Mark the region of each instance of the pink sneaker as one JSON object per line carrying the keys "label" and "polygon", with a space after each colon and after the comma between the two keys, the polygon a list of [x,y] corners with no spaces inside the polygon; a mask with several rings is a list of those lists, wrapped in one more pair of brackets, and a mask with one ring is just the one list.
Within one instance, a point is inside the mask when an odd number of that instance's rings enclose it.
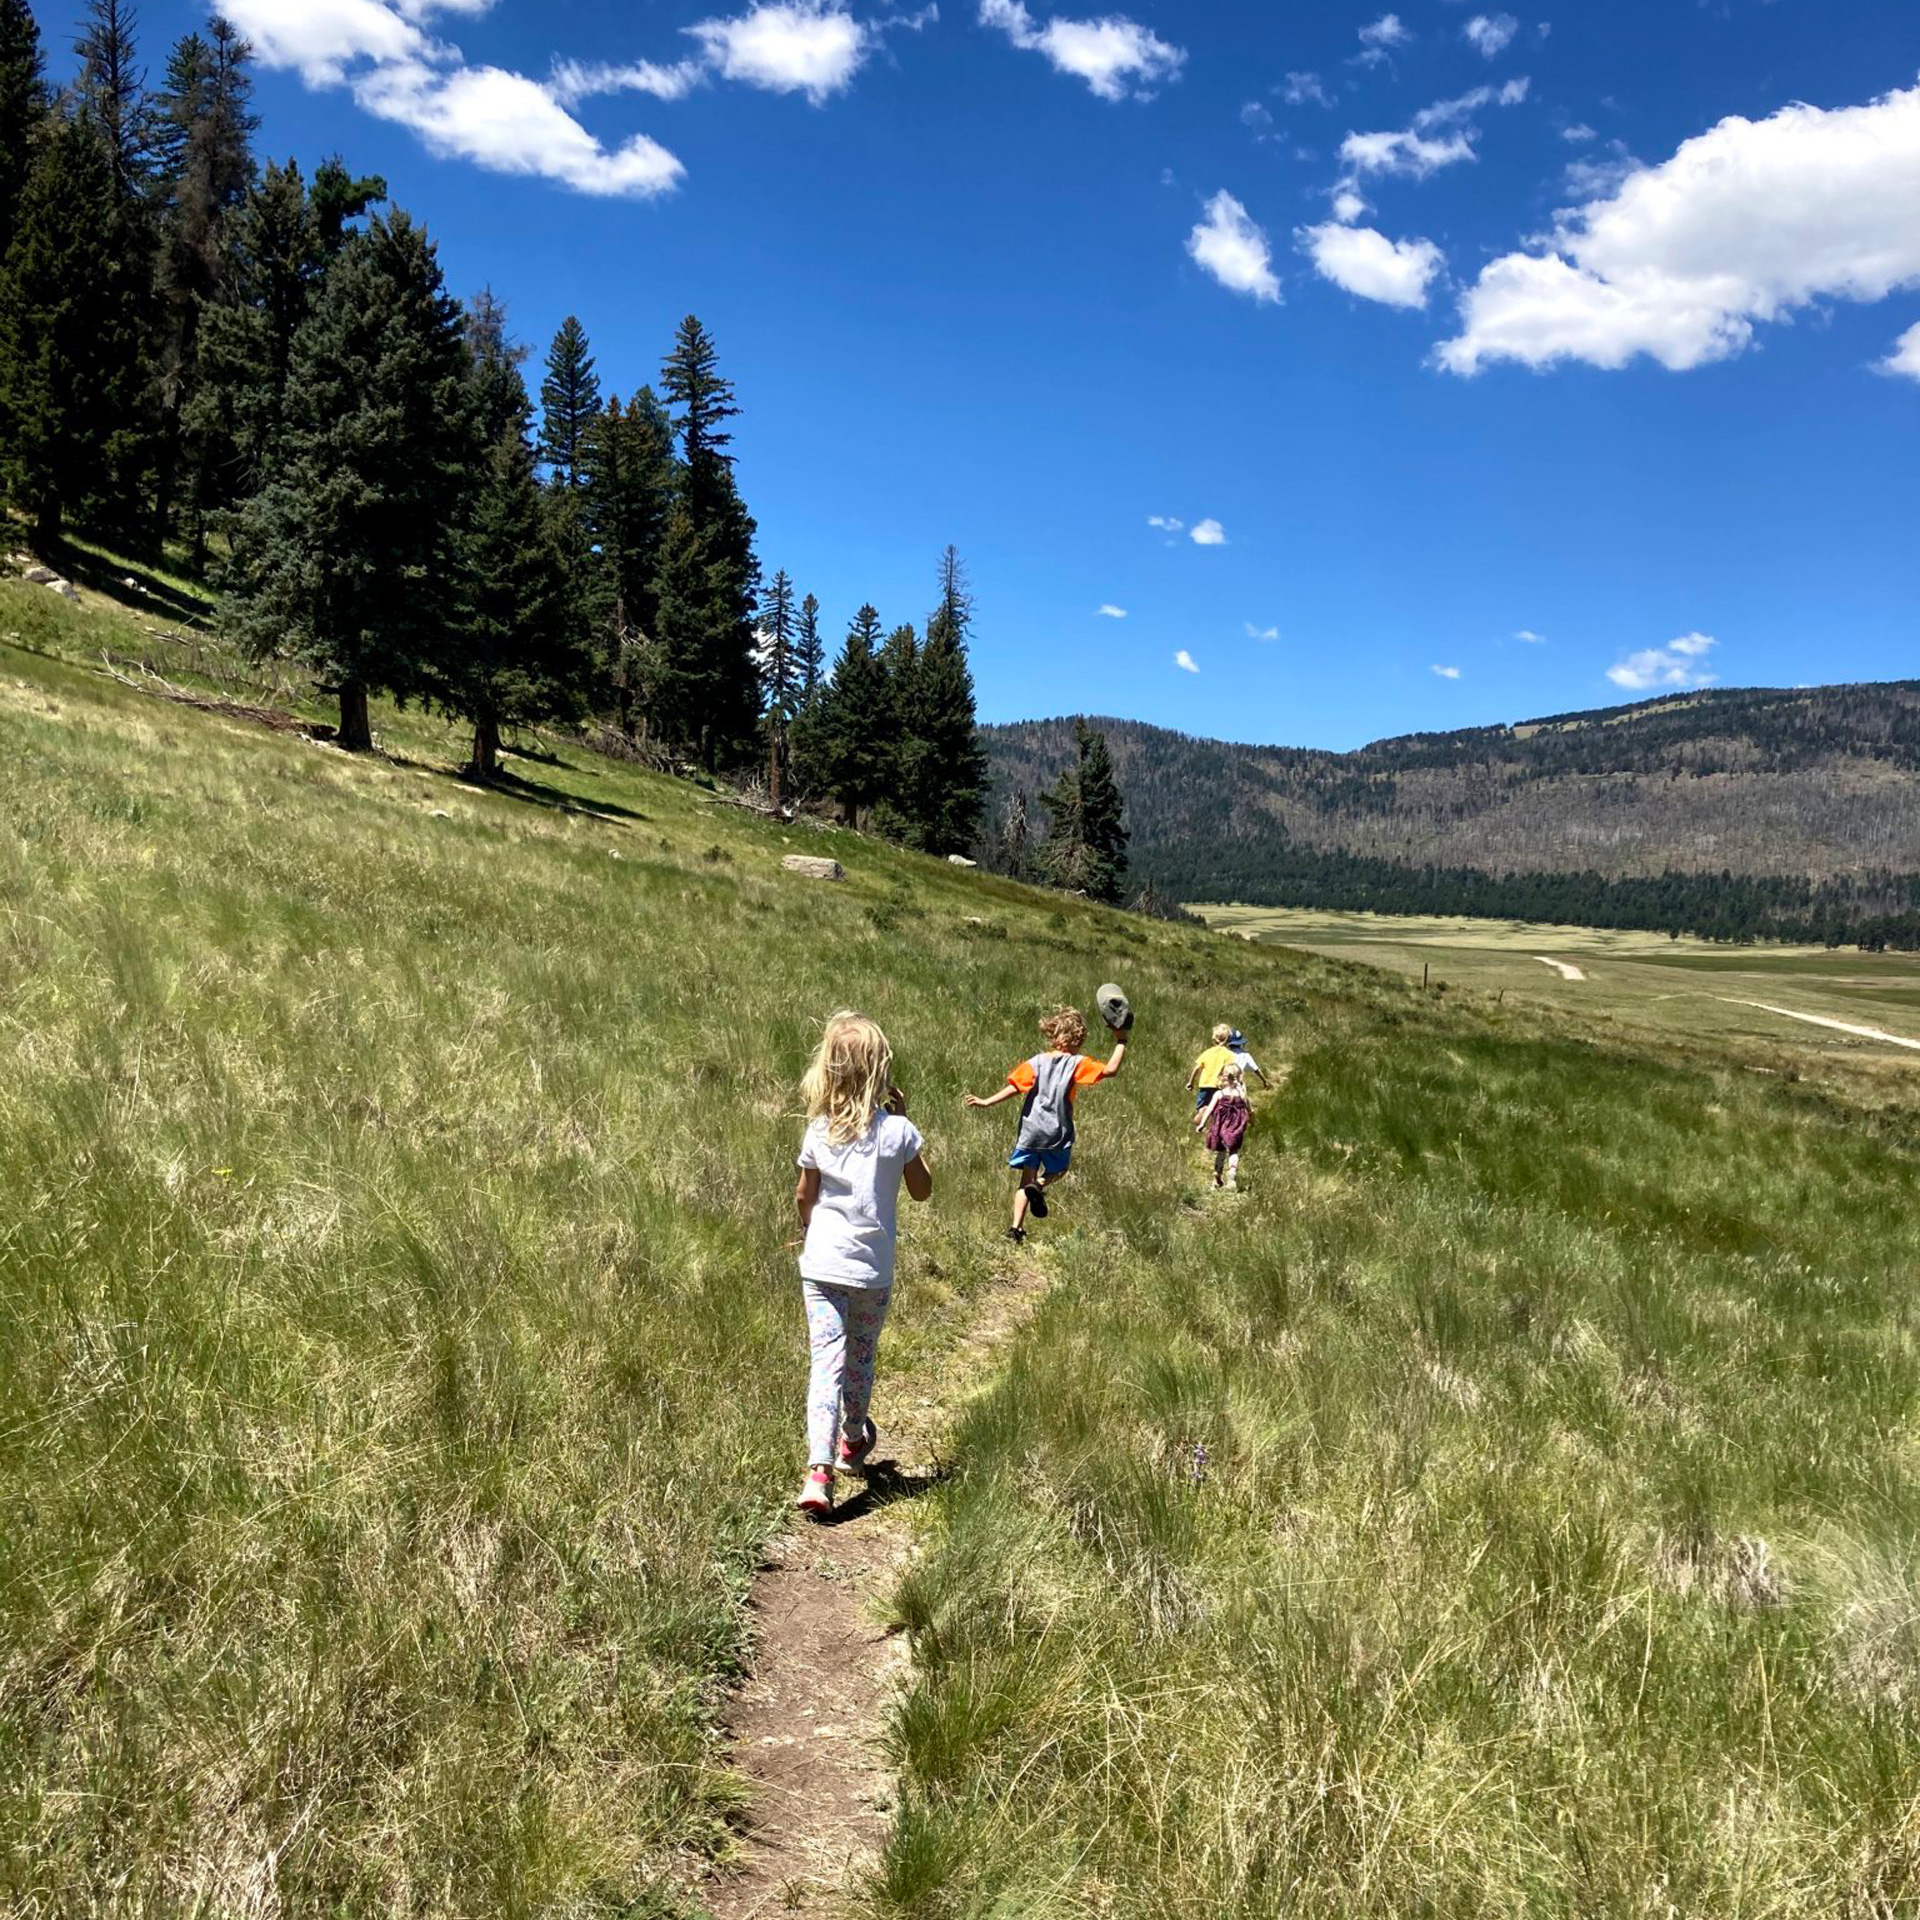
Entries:
{"label": "pink sneaker", "polygon": [[810,1469],[796,1502],[797,1509],[814,1517],[823,1517],[831,1512],[833,1505],[834,1475],[831,1467],[815,1466]]}
{"label": "pink sneaker", "polygon": [[839,1444],[837,1462],[839,1470],[845,1472],[858,1472],[863,1468],[877,1445],[878,1435],[876,1426],[870,1418],[865,1421],[863,1435],[858,1442],[851,1441],[843,1436]]}

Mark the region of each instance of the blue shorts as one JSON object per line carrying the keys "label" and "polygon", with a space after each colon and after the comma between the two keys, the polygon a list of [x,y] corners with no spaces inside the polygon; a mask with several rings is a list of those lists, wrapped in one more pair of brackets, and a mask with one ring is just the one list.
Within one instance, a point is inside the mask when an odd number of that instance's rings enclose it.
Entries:
{"label": "blue shorts", "polygon": [[1058,1149],[1017,1151],[1009,1157],[1009,1167],[1018,1170],[1037,1170],[1050,1180],[1068,1173],[1072,1149],[1070,1145]]}
{"label": "blue shorts", "polygon": [[1195,1109],[1196,1113],[1205,1109],[1212,1101],[1217,1091],[1217,1087],[1203,1087],[1196,1090],[1195,1097]]}

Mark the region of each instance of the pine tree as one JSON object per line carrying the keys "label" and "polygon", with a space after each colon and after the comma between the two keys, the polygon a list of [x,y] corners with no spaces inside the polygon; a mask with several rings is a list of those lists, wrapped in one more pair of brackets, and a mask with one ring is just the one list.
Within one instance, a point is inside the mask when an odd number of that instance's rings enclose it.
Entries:
{"label": "pine tree", "polygon": [[404,695],[421,690],[435,662],[448,658],[458,615],[457,531],[466,523],[480,451],[470,403],[470,367],[457,304],[447,295],[434,251],[424,231],[399,211],[346,241],[293,344],[285,417],[271,479],[238,520],[232,613],[237,630],[254,651],[298,657],[340,701],[339,744],[356,751],[371,745],[367,696],[378,689]]}
{"label": "pine tree", "polygon": [[1123,821],[1123,802],[1104,735],[1075,720],[1076,760],[1040,799],[1051,819],[1039,862],[1044,875],[1056,886],[1085,893],[1093,899],[1116,903],[1124,897],[1128,837]]}
{"label": "pine tree", "polygon": [[799,689],[796,671],[795,614],[790,576],[778,570],[761,604],[759,619],[763,680],[766,690],[766,726],[768,742],[768,779],[770,803],[778,810],[782,802],[783,775],[787,761],[790,729],[799,709]]}
{"label": "pine tree", "polygon": [[879,659],[879,615],[871,605],[864,605],[855,617],[836,665],[808,717],[808,765],[823,788],[840,806],[844,820],[851,825],[884,794],[891,770],[890,699],[885,671]]}
{"label": "pine tree", "polygon": [[0,0],[0,262],[4,262],[14,231],[17,211],[47,118],[48,106],[39,31],[26,0]]}
{"label": "pine tree", "polygon": [[87,0],[84,27],[75,45],[82,63],[75,87],[76,117],[95,130],[107,153],[111,184],[104,211],[87,235],[104,262],[102,334],[93,354],[112,397],[112,424],[95,477],[88,519],[131,540],[142,540],[142,506],[160,450],[158,395],[151,350],[156,321],[155,270],[158,230],[150,194],[153,177],[153,117],[135,41],[135,12],[128,0]]}
{"label": "pine tree", "polygon": [[19,207],[16,234],[0,279],[0,484],[29,517],[43,551],[56,547],[68,522],[93,520],[112,497],[112,479],[128,416],[138,415],[138,336],[129,337],[129,316],[120,267],[101,244],[117,223],[109,148],[90,119],[59,119],[39,146]]}
{"label": "pine tree", "polygon": [[557,331],[550,346],[540,393],[542,414],[538,452],[553,488],[570,494],[586,483],[589,436],[600,410],[600,388],[586,333],[577,317],[569,314]]}
{"label": "pine tree", "polygon": [[429,659],[425,679],[438,706],[474,728],[468,773],[485,780],[497,776],[502,732],[507,727],[576,716],[583,710],[592,662],[570,613],[564,568],[535,473],[530,404],[498,302],[483,294],[468,322],[467,339],[472,360],[468,404],[485,452],[479,485],[459,542],[459,595],[455,630]]}
{"label": "pine tree", "polygon": [[724,423],[738,414],[734,389],[718,372],[716,348],[711,336],[695,316],[687,315],[678,328],[673,349],[663,367],[662,392],[677,410],[675,424],[684,458],[690,466],[705,454],[731,465],[731,455],[726,452],[732,438]]}
{"label": "pine tree", "polygon": [[353,176],[337,154],[322,161],[316,170],[307,196],[314,238],[323,266],[337,255],[356,230],[349,224],[389,197],[384,176]]}
{"label": "pine tree", "polygon": [[656,721],[668,737],[693,746],[708,771],[741,758],[757,735],[762,703],[753,629],[759,572],[753,549],[755,527],[735,484],[724,421],[738,413],[731,386],[717,372],[713,343],[696,318],[685,319],[663,370],[662,393],[671,406],[682,457],[662,551],[653,703]]}
{"label": "pine tree", "polygon": [[957,550],[949,544],[941,556],[938,575],[939,600],[930,618],[919,665],[918,710],[915,719],[920,745],[917,776],[910,790],[910,808],[917,826],[917,844],[930,853],[945,854],[969,851],[979,839],[988,786],[987,757],[979,736],[973,682],[967,655],[975,606]]}
{"label": "pine tree", "polygon": [[294,341],[326,269],[350,230],[345,225],[386,193],[381,179],[354,179],[334,160],[318,169],[310,192],[296,164],[270,165],[225,224],[216,294],[201,316],[197,345],[199,378],[183,409],[183,428],[197,501],[206,514],[227,510],[260,489],[281,425]]}
{"label": "pine tree", "polygon": [[879,654],[886,690],[885,738],[888,744],[888,762],[884,790],[876,802],[874,824],[878,831],[909,846],[920,847],[924,840],[918,801],[927,777],[920,640],[913,626],[907,622],[891,630]]}
{"label": "pine tree", "polygon": [[617,398],[610,400],[589,435],[584,514],[590,538],[599,553],[603,606],[596,611],[604,675],[614,695],[622,731],[632,736],[638,713],[648,707],[654,641],[658,624],[658,590],[665,525],[677,484],[670,421],[649,387],[643,389],[623,408]]}
{"label": "pine tree", "polygon": [[817,699],[821,686],[824,667],[824,649],[819,627],[819,601],[809,592],[800,605],[795,644],[795,675],[798,686],[798,706],[801,713],[809,710]]}
{"label": "pine tree", "polygon": [[164,440],[155,516],[163,538],[170,524],[175,487],[183,475],[198,550],[208,509],[220,504],[217,476],[209,471],[209,447],[186,426],[200,383],[200,342],[203,314],[219,293],[227,227],[244,203],[255,174],[250,142],[259,120],[251,111],[250,46],[223,17],[214,16],[207,40],[192,32],[177,44],[169,60],[167,84],[158,100],[157,191],[164,214],[159,283],[163,313],[160,402]]}
{"label": "pine tree", "polygon": [[96,126],[107,145],[115,195],[126,202],[143,197],[149,183],[154,158],[152,110],[145,91],[145,73],[138,63],[136,39],[137,14],[130,0],[88,0],[84,9],[86,23],[74,45],[82,64],[76,87],[80,112]]}

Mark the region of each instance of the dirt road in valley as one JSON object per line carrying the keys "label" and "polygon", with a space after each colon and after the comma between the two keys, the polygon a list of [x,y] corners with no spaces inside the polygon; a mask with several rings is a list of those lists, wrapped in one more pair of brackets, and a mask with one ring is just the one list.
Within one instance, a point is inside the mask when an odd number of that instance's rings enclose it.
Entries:
{"label": "dirt road in valley", "polygon": [[1847,1022],[1832,1018],[1754,1001],[1721,996],[1726,1003],[1768,1012],[1775,1015],[1909,1050],[1920,1051],[1920,1040],[1897,1035],[1875,1027]]}

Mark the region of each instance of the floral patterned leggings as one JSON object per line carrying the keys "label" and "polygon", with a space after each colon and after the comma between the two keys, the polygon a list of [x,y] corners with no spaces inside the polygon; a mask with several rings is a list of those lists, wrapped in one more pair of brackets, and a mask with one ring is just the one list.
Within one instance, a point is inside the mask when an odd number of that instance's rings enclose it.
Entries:
{"label": "floral patterned leggings", "polygon": [[862,1288],[803,1281],[811,1357],[808,1403],[809,1465],[833,1464],[837,1427],[851,1439],[862,1434],[872,1393],[877,1347],[890,1302],[890,1288]]}

